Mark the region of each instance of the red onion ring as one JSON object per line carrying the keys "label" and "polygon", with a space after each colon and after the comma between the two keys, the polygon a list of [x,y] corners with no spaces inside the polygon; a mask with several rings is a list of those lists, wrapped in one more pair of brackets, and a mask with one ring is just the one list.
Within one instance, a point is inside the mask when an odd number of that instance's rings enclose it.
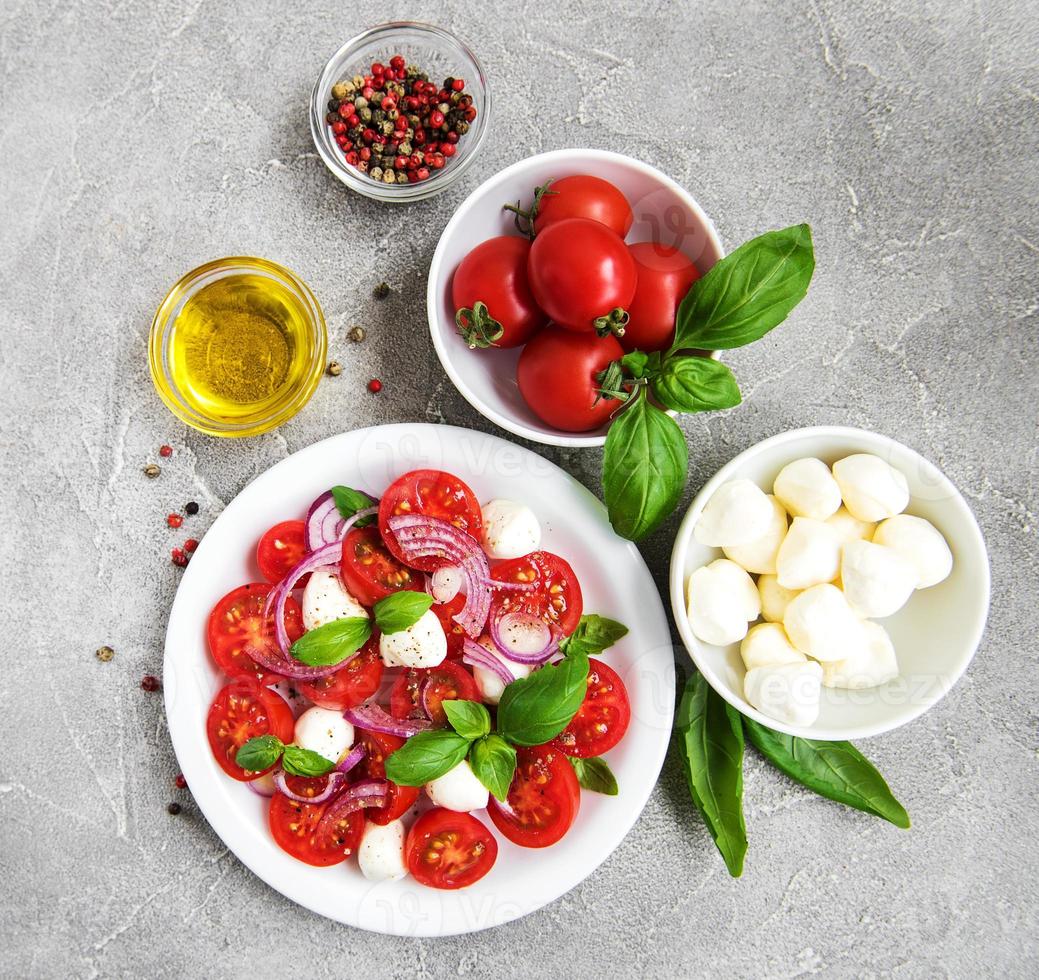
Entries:
{"label": "red onion ring", "polygon": [[272,774],[266,773],[256,778],[247,782],[249,789],[257,795],[263,798],[272,798],[274,790],[271,786],[272,779],[268,779]]}
{"label": "red onion ring", "polygon": [[467,637],[463,641],[463,653],[462,662],[471,666],[487,669],[496,675],[506,686],[516,679],[504,664],[498,658],[479,643]]}
{"label": "red onion ring", "polygon": [[342,760],[336,765],[336,770],[343,774],[350,772],[356,765],[360,763],[366,754],[365,746],[363,742],[358,742]]}
{"label": "red onion ring", "polygon": [[343,787],[346,779],[345,775],[334,770],[326,776],[326,788],[319,794],[308,797],[297,794],[288,786],[285,772],[279,768],[274,774],[273,778],[278,791],[292,800],[297,802],[318,804],[323,803],[335,796]]}
{"label": "red onion ring", "polygon": [[[528,665],[540,665],[549,659],[558,648],[558,641],[551,628],[538,617],[522,611],[508,611],[498,607],[491,619],[489,630],[495,646],[502,656],[516,663]],[[517,631],[527,630],[530,634],[525,643],[522,636],[517,637]],[[508,641],[511,633],[512,643]]]}
{"label": "red onion ring", "polygon": [[325,545],[342,539],[342,531],[345,521],[339,512],[331,491],[325,491],[311,504],[306,517],[306,542],[308,551],[313,552]]}
{"label": "red onion ring", "polygon": [[345,815],[362,808],[384,806],[389,792],[389,783],[385,780],[372,779],[359,782],[345,790],[329,804],[318,825],[317,832],[321,833],[322,827],[334,824]]}
{"label": "red onion ring", "polygon": [[431,721],[418,719],[398,719],[393,717],[377,704],[366,704],[356,707],[350,708],[343,712],[343,717],[357,727],[367,730],[407,738],[432,727]]}

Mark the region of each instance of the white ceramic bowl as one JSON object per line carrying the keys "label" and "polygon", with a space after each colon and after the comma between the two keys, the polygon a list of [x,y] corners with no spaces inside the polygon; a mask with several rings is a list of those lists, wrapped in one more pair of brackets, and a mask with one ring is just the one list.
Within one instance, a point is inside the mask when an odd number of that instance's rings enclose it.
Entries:
{"label": "white ceramic bowl", "polygon": [[[694,499],[678,531],[672,555],[670,587],[673,612],[680,634],[697,668],[717,692],[742,713],[771,728],[797,736],[828,740],[864,738],[890,731],[914,719],[940,700],[964,672],[980,642],[989,607],[990,573],[985,544],[973,514],[956,488],[937,468],[913,450],[883,435],[847,427],[815,427],[787,431],[749,448],[719,470]],[[744,667],[737,644],[721,647],[706,644],[694,636],[686,613],[685,588],[691,572],[723,555],[720,550],[699,544],[691,533],[705,504],[720,485],[735,478],[749,478],[769,492],[781,467],[798,458],[816,456],[828,464],[858,451],[877,454],[906,475],[912,497],[906,512],[929,520],[946,537],[955,561],[949,578],[932,588],[916,591],[901,611],[882,621],[894,643],[901,674],[889,683],[873,689],[850,691],[824,688],[818,721],[808,728],[786,725],[757,711],[743,698]]]}
{"label": "white ceramic bowl", "polygon": [[702,276],[725,254],[713,224],[693,198],[673,180],[646,164],[614,152],[571,148],[539,154],[512,165],[482,184],[462,203],[442,233],[430,267],[427,290],[428,319],[434,346],[448,376],[467,401],[487,418],[516,435],[535,442],[564,446],[603,446],[607,427],[584,433],[571,433],[548,426],[534,415],[521,397],[516,380],[516,365],[522,348],[471,351],[457,334],[450,294],[451,279],[459,263],[473,247],[492,237],[516,232],[512,214],[503,210],[504,204],[522,201],[528,205],[535,188],[550,179],[588,172],[613,182],[628,198],[635,216],[627,242],[654,240],[680,248],[697,266]]}

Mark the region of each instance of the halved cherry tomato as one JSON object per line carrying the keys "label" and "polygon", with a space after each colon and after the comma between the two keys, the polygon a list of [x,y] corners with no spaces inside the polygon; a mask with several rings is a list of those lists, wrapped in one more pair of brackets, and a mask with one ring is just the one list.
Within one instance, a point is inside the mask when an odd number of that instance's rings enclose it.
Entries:
{"label": "halved cherry tomato", "polygon": [[454,659],[461,657],[466,634],[463,628],[454,620],[454,616],[458,614],[465,604],[466,598],[465,594],[460,593],[447,603],[434,603],[431,609],[439,620],[444,631],[447,642],[447,658]]}
{"label": "halved cherry tomato", "polygon": [[[257,547],[257,562],[262,575],[270,584],[279,582],[306,556],[305,531],[305,522],[300,520],[289,520],[275,525],[262,536]],[[302,586],[306,584],[307,575],[297,585]]]}
{"label": "halved cherry tomato", "polygon": [[555,222],[569,218],[580,217],[597,221],[609,228],[622,239],[626,236],[633,222],[633,214],[629,203],[621,191],[613,184],[601,178],[590,175],[572,175],[554,180],[548,186],[548,191],[540,197],[534,221],[535,232],[540,233]]}
{"label": "halved cherry tomato", "polygon": [[272,733],[285,743],[291,742],[294,734],[294,719],[288,704],[279,695],[249,678],[237,678],[221,689],[212,702],[207,718],[207,736],[216,761],[229,776],[240,781],[250,781],[263,773],[243,769],[235,761],[236,752],[251,738]]}
{"label": "halved cherry tomato", "polygon": [[562,733],[550,743],[568,756],[583,758],[598,756],[613,748],[625,734],[630,720],[630,702],[623,682],[615,671],[600,660],[589,658],[589,670],[585,697],[578,711]]}
{"label": "halved cherry tomato", "polygon": [[404,590],[421,591],[425,588],[422,578],[392,555],[386,547],[377,527],[353,528],[347,535],[344,541],[341,565],[341,577],[346,588],[362,605],[371,606],[392,593]]}
{"label": "halved cherry tomato", "polygon": [[[214,606],[207,623],[207,638],[210,651],[219,668],[229,677],[246,677],[255,679],[264,687],[282,679],[261,667],[244,652],[246,645],[265,646],[275,656],[281,656],[275,642],[272,622],[264,616],[264,607],[272,586],[265,583],[252,583],[240,587],[227,594]],[[304,632],[299,604],[290,596],[286,601],[284,622],[291,642],[297,640]]]}
{"label": "halved cherry tomato", "polygon": [[[360,778],[385,779],[385,759],[404,744],[404,739],[387,734],[357,729],[357,740],[364,744],[366,751],[365,757],[355,770]],[[389,790],[386,802],[382,807],[371,807],[366,809],[365,814],[368,820],[380,825],[385,825],[400,817],[410,809],[417,800],[420,788],[401,786],[389,781]]]}
{"label": "halved cherry tomato", "polygon": [[[363,832],[365,820],[363,811],[357,809],[337,820],[334,826],[322,825],[321,821],[331,803],[312,804],[293,800],[277,791],[270,801],[269,824],[273,838],[282,849],[295,858],[312,866],[324,867],[341,863],[356,850]],[[287,780],[290,789],[299,796],[313,796],[325,789],[326,777],[310,778],[288,775]]]}
{"label": "halved cherry tomato", "polygon": [[421,816],[412,827],[408,834],[405,847],[406,860],[409,871],[420,884],[439,889],[458,889],[472,884],[487,874],[494,865],[497,855],[497,842],[487,827],[470,814],[434,807]]}
{"label": "halved cherry tomato", "polygon": [[410,669],[401,674],[395,682],[390,695],[390,713],[396,718],[427,717],[426,710],[431,721],[438,725],[447,725],[447,718],[442,706],[444,700],[480,700],[479,691],[473,677],[466,668],[457,663],[445,661],[438,666],[426,669]]}
{"label": "halved cherry tomato", "polygon": [[580,802],[580,786],[572,765],[566,757],[550,745],[518,749],[517,767],[506,800],[507,810],[492,796],[489,801],[488,814],[499,831],[512,842],[526,847],[544,847],[555,843],[565,835],[576,817]]}
{"label": "halved cherry tomato", "polygon": [[638,282],[634,297],[628,307],[629,319],[620,342],[625,351],[637,349],[647,352],[667,350],[673,342],[677,308],[691,286],[699,277],[699,272],[691,260],[676,248],[658,243],[643,242],[627,246],[637,266]]}
{"label": "halved cherry tomato", "polygon": [[373,636],[356,656],[351,659],[345,667],[328,676],[310,681],[297,682],[298,690],[315,705],[327,709],[342,710],[359,705],[378,691],[383,673],[383,663],[379,654],[377,637]]}
{"label": "halved cherry tomato", "polygon": [[380,501],[378,525],[385,544],[396,557],[410,566],[431,573],[444,562],[438,557],[423,557],[409,560],[405,557],[387,523],[389,517],[404,514],[413,514],[443,520],[466,532],[479,541],[482,533],[482,518],[480,505],[472,490],[460,479],[446,472],[435,470],[416,470],[403,475],[387,488]]}
{"label": "halved cherry tomato", "polygon": [[492,619],[498,611],[521,611],[537,616],[564,635],[570,635],[578,625],[583,609],[583,598],[577,577],[570,565],[561,557],[545,551],[537,551],[523,557],[503,562],[492,569],[492,578],[501,582],[531,584],[535,587],[528,591],[497,591],[492,602]]}

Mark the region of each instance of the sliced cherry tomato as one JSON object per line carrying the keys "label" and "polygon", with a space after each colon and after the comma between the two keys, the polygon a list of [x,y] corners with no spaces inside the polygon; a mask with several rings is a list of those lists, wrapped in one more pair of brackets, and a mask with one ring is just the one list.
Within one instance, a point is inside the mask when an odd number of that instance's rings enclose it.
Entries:
{"label": "sliced cherry tomato", "polygon": [[[270,584],[279,582],[306,556],[305,531],[305,522],[300,520],[289,520],[275,525],[262,536],[257,547],[257,562],[262,575]],[[308,576],[304,576],[297,585],[304,586]]]}
{"label": "sliced cherry tomato", "polygon": [[492,603],[491,618],[499,611],[521,611],[540,617],[551,627],[568,636],[577,628],[583,609],[583,598],[577,577],[570,565],[563,559],[549,552],[537,551],[523,557],[503,562],[492,569],[492,578],[501,582],[531,584],[535,587],[527,591],[502,590],[495,593]]}
{"label": "sliced cherry tomato", "polygon": [[[324,867],[341,863],[357,849],[364,827],[364,811],[356,810],[337,820],[333,826],[322,825],[322,819],[331,803],[314,804],[296,801],[277,791],[270,801],[269,824],[273,838],[282,849],[295,858],[312,866]],[[287,780],[290,789],[299,796],[315,796],[326,787],[326,777],[310,778],[288,775]]]}
{"label": "sliced cherry tomato", "polygon": [[462,700],[479,701],[479,691],[473,677],[466,668],[459,664],[445,660],[438,666],[426,669],[410,669],[401,674],[395,682],[390,695],[390,713],[397,718],[428,717],[435,725],[447,725],[447,718],[441,703],[446,700]]}
{"label": "sliced cherry tomato", "polygon": [[[207,623],[207,637],[209,649],[218,667],[229,677],[247,677],[255,679],[264,687],[282,679],[259,666],[244,651],[247,645],[265,646],[275,656],[280,656],[271,622],[264,614],[264,607],[272,586],[265,583],[252,583],[238,588],[227,594],[214,606]],[[304,632],[299,604],[290,596],[286,601],[284,622],[291,641],[298,639]]]}
{"label": "sliced cherry tomato", "polygon": [[497,842],[487,827],[470,814],[434,807],[421,816],[408,833],[405,849],[407,866],[414,878],[421,884],[438,889],[458,889],[472,884],[486,875],[494,865],[497,855]]}
{"label": "sliced cherry tomato", "polygon": [[565,730],[550,743],[568,756],[587,758],[603,754],[619,743],[628,728],[631,713],[629,700],[624,683],[615,671],[600,660],[589,658],[589,669],[586,694],[581,706]]}
{"label": "sliced cherry tomato", "polygon": [[237,678],[221,689],[212,702],[207,718],[207,736],[216,761],[229,776],[240,781],[250,781],[263,773],[243,769],[235,761],[237,750],[253,737],[272,734],[285,743],[291,742],[294,735],[294,718],[288,705],[279,695],[249,678]]}
{"label": "sliced cherry tomato", "polygon": [[315,705],[327,709],[342,710],[359,705],[378,691],[383,673],[383,663],[379,654],[378,638],[373,636],[356,656],[351,659],[345,667],[328,676],[311,681],[301,681],[297,683],[299,691]]}
{"label": "sliced cherry tomato", "polygon": [[507,796],[507,810],[492,796],[489,801],[488,813],[493,823],[504,836],[515,843],[527,847],[544,847],[555,843],[563,837],[572,825],[579,809],[580,786],[572,765],[566,757],[550,745],[518,749],[517,768]]}
{"label": "sliced cherry tomato", "polygon": [[[404,739],[387,734],[358,729],[356,738],[364,744],[366,751],[365,757],[356,768],[360,778],[385,779],[385,759],[404,744]],[[383,807],[371,807],[366,809],[365,814],[368,820],[380,825],[385,825],[399,818],[413,806],[418,799],[419,787],[400,786],[390,781],[388,797]]]}
{"label": "sliced cherry tomato", "polygon": [[461,657],[463,653],[464,640],[466,636],[464,629],[454,620],[454,616],[458,614],[465,604],[466,598],[464,594],[460,593],[447,603],[434,603],[431,609],[438,618],[444,631],[447,642],[447,658],[454,659]]}
{"label": "sliced cherry tomato", "polygon": [[553,223],[570,218],[579,217],[594,220],[606,226],[622,239],[626,236],[633,222],[633,214],[629,203],[621,191],[613,184],[601,178],[590,175],[572,175],[554,180],[548,186],[548,191],[539,198],[534,223],[535,232],[541,233]]}
{"label": "sliced cherry tomato", "polygon": [[626,351],[637,349],[647,352],[667,350],[673,341],[677,308],[691,286],[699,277],[699,273],[692,261],[676,248],[656,243],[644,242],[628,246],[637,268],[638,283],[635,294],[628,308],[629,319],[620,342]]}
{"label": "sliced cherry tomato", "polygon": [[444,562],[436,557],[424,557],[407,560],[387,524],[389,517],[404,514],[420,515],[445,521],[466,532],[479,541],[482,533],[482,519],[480,505],[472,490],[460,479],[446,472],[434,470],[416,470],[403,475],[387,488],[380,501],[379,514],[379,529],[388,548],[397,558],[414,568],[431,573]]}
{"label": "sliced cherry tomato", "polygon": [[424,591],[422,577],[400,562],[386,547],[377,527],[373,526],[354,528],[347,535],[344,541],[341,565],[341,576],[347,589],[362,605],[371,606],[392,593],[403,590]]}

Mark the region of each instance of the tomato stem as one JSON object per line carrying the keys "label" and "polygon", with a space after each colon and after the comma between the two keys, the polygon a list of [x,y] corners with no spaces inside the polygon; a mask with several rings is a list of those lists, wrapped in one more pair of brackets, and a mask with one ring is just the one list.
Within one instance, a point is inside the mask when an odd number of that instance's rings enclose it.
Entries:
{"label": "tomato stem", "polygon": [[480,301],[476,301],[471,308],[460,307],[455,313],[455,322],[459,332],[469,349],[481,349],[496,345],[505,332],[500,322],[490,316],[487,305]]}
{"label": "tomato stem", "polygon": [[619,338],[624,336],[626,326],[630,318],[628,312],[622,308],[618,307],[611,310],[609,314],[597,318],[592,322],[599,337],[603,337],[610,333]]}
{"label": "tomato stem", "polygon": [[[548,187],[554,178],[549,178],[544,184],[536,187],[530,209],[523,210],[519,200],[515,205],[509,204],[504,205],[503,209],[514,213],[514,220],[517,230],[531,239],[535,237],[535,223],[542,199],[547,194],[553,194],[558,193]],[[526,222],[525,228],[522,222]]]}

